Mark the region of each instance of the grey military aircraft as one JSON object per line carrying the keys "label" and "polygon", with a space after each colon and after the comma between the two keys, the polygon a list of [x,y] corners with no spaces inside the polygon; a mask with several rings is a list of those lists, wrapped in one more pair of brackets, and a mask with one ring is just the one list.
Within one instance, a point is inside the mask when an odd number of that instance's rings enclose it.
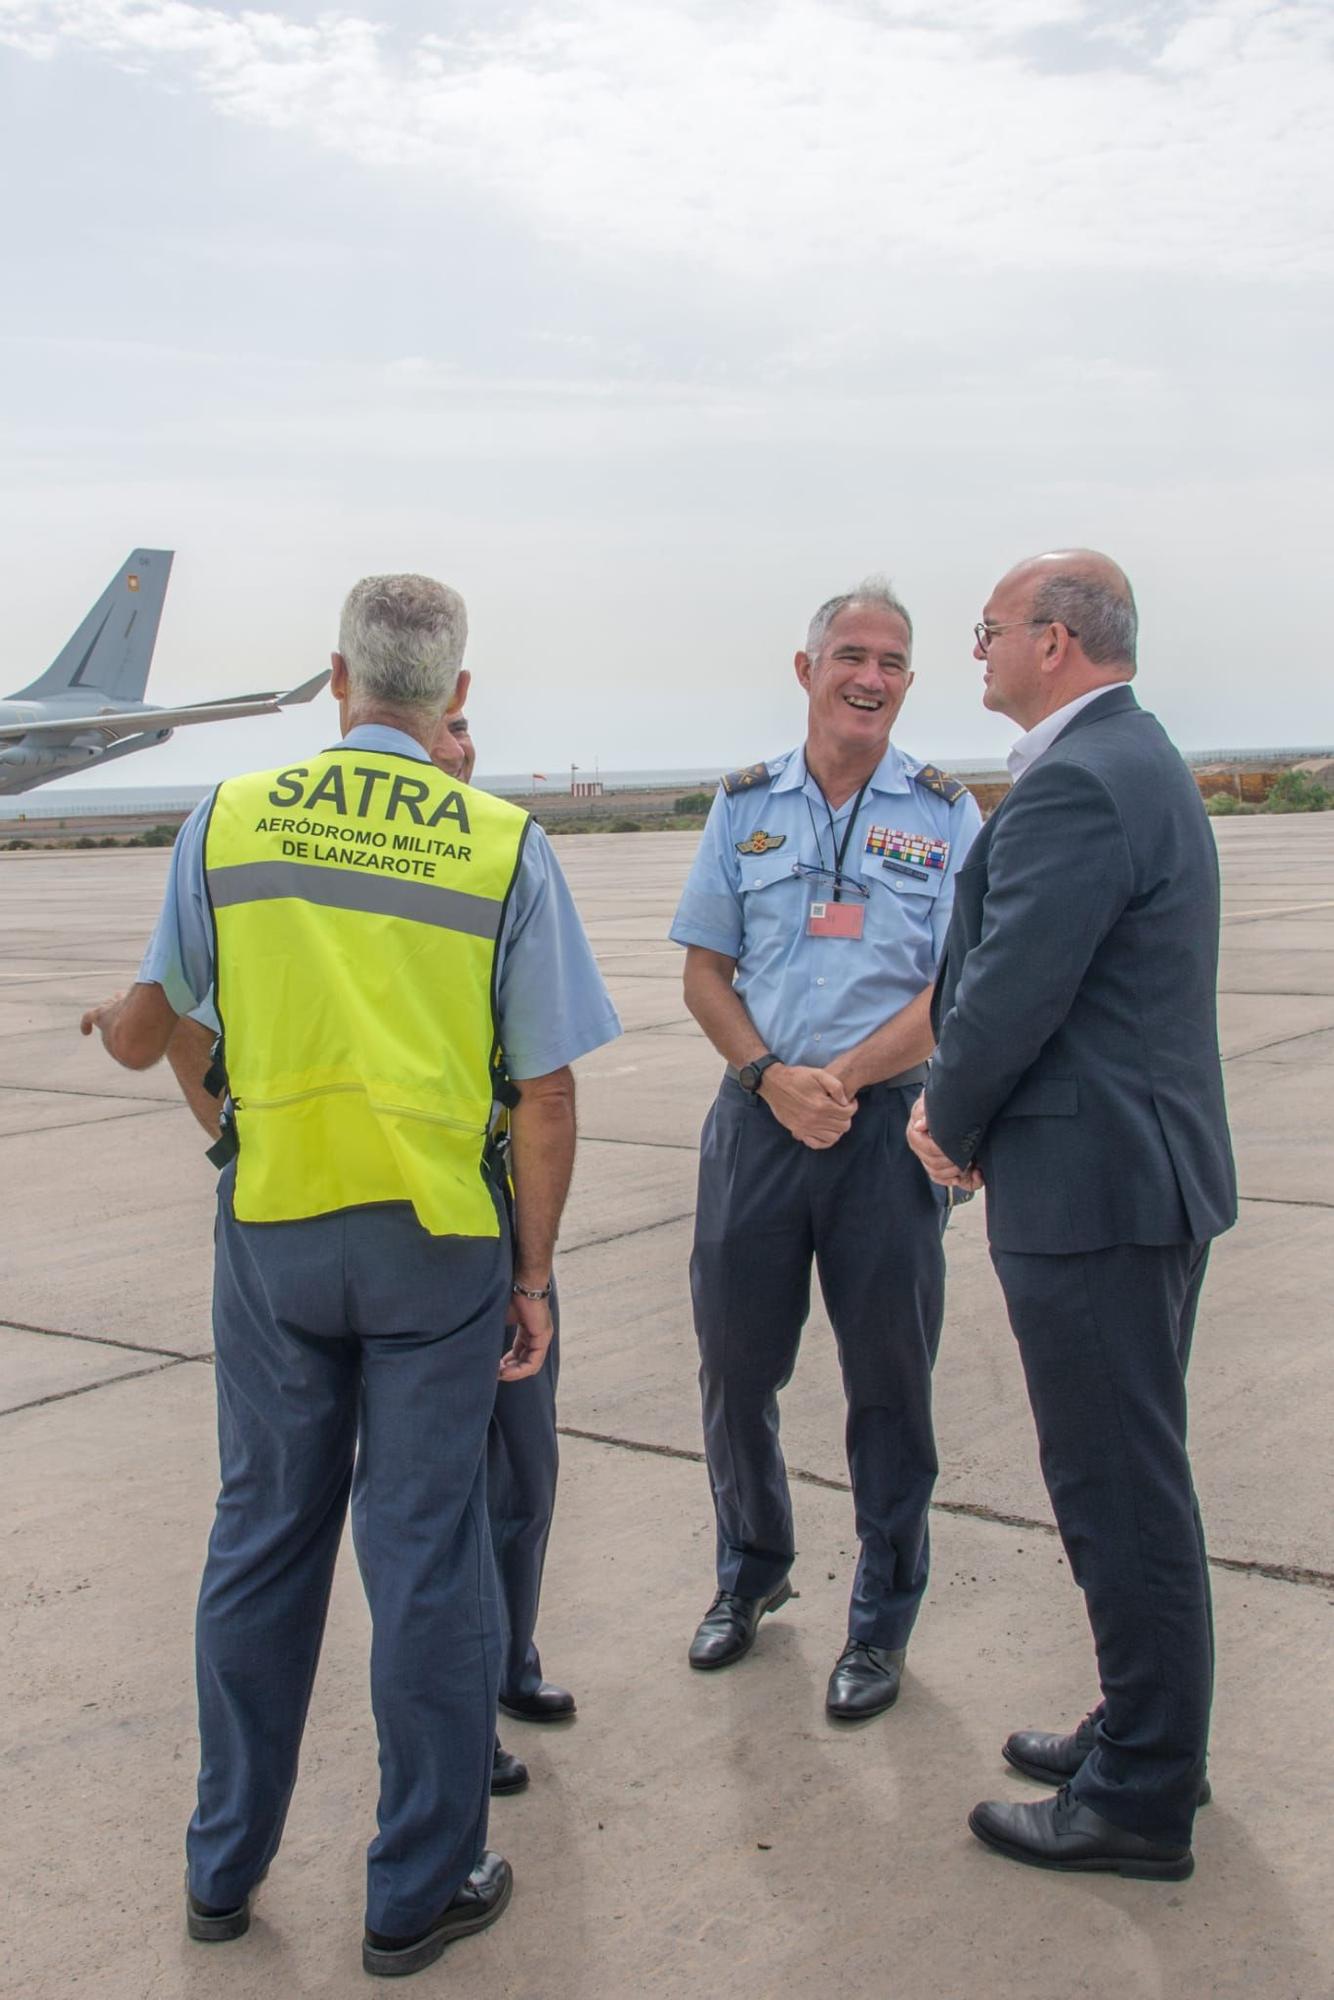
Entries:
{"label": "grey military aircraft", "polygon": [[311,700],[329,680],[327,670],[290,691],[270,691],[176,708],[154,708],[143,700],[173,559],[173,550],[135,550],[50,666],[39,678],[0,704],[0,794],[16,793],[166,742],[177,727],[278,712],[286,706]]}

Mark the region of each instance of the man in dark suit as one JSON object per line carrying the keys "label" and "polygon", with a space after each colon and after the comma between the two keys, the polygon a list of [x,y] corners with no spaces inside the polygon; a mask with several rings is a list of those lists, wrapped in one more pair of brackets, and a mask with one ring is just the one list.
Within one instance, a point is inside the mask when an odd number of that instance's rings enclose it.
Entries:
{"label": "man in dark suit", "polygon": [[939,1047],[909,1137],[932,1179],[965,1188],[986,1184],[990,1248],[1024,1367],[1047,1487],[1074,1576],[1085,1593],[1104,1699],[1071,1736],[1022,1731],[1004,1745],[1011,1765],[1063,1788],[1036,1804],[981,1803],[969,1822],[983,1842],[1029,1864],[1180,1880],[1192,1871],[1191,1822],[1203,1788],[1213,1660],[1206,1554],[1186,1446],[1185,1367],[1211,1239],[1235,1221],[1235,1184],[1216,1035],[1218,880],[1215,847],[1195,783],[1162,728],[1133,698],[1137,617],[1129,582],[1113,562],[1090,551],[1065,551],[1024,562],[1000,581],[976,629],[987,705],[1025,729],[1009,758],[1015,781],[961,868],[934,1012]]}

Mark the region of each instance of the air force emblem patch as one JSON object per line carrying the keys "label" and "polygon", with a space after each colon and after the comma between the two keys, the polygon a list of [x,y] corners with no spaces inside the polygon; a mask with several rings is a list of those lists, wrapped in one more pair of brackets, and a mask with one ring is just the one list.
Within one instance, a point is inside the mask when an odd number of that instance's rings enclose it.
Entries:
{"label": "air force emblem patch", "polygon": [[775,850],[785,844],[787,835],[769,833],[762,829],[758,829],[747,840],[735,842],[737,853],[749,856],[760,856]]}

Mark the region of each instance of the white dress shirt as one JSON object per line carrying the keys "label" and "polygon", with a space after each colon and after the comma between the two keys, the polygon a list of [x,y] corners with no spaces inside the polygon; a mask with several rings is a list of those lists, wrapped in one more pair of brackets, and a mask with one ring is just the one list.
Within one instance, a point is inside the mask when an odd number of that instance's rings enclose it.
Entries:
{"label": "white dress shirt", "polygon": [[[1008,753],[1006,761],[1013,785],[1021,778],[1053,743],[1077,713],[1111,690],[1108,685],[1085,693],[1053,712],[1016,740]],[[1126,684],[1118,681],[1111,687],[1119,687]]]}

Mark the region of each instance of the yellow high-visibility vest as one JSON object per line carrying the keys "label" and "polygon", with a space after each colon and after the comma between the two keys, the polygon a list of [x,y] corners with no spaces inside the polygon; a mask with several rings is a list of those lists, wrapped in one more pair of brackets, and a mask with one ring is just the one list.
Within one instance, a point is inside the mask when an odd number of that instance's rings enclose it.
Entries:
{"label": "yellow high-visibility vest", "polygon": [[500,1225],[481,1165],[492,1101],[498,939],[530,819],[521,809],[400,754],[339,747],[289,769],[229,779],[217,791],[205,835],[206,878],[216,932],[215,994],[239,1145],[234,1205],[238,1220],[259,1223],[304,1218],[364,1205],[408,1201],[431,1234],[495,1238]]}

